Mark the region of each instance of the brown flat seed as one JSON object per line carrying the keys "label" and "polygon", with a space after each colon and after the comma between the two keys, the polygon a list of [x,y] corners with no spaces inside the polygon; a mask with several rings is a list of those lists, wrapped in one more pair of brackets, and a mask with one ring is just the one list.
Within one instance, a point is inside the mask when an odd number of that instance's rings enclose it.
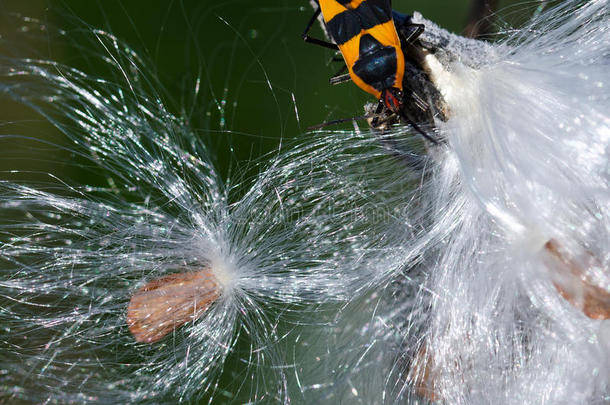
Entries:
{"label": "brown flat seed", "polygon": [[419,350],[412,364],[408,375],[407,380],[412,383],[416,394],[423,398],[424,398],[431,402],[439,402],[440,400],[436,388],[436,383],[435,381],[437,377],[433,370],[433,363],[431,357],[427,350],[426,346],[422,346]]}
{"label": "brown flat seed", "polygon": [[127,326],[137,342],[154,343],[161,339],[178,327],[203,315],[208,308],[220,295],[220,287],[209,269],[205,269],[200,271],[171,274],[149,282],[132,295],[127,312]]}
{"label": "brown flat seed", "polygon": [[563,298],[579,309],[589,318],[599,320],[610,319],[610,292],[593,284],[591,280],[587,277],[586,268],[593,267],[600,267],[601,265],[598,260],[589,253],[581,260],[576,260],[568,257],[562,252],[561,245],[555,240],[552,239],[545,244],[545,249],[551,256],[554,259],[551,267],[554,272],[553,277],[553,284]]}

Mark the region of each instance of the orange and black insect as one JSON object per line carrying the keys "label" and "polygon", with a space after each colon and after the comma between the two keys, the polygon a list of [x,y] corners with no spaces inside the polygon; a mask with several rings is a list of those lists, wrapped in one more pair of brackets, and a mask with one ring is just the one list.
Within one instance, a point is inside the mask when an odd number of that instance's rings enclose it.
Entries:
{"label": "orange and black insect", "polygon": [[[394,23],[390,0],[318,0],[318,7],[308,24],[303,34],[304,41],[341,51],[349,74],[332,78],[330,83],[337,83],[350,78],[358,87],[380,99],[380,107],[384,106],[391,112],[398,115],[411,125],[427,139],[434,143],[438,143],[406,117],[402,110],[404,97],[403,90],[403,77],[405,69],[405,60],[398,35]],[[324,41],[311,37],[307,34],[321,12],[327,30],[334,43]],[[406,41],[414,41],[423,31],[423,25],[412,24],[416,29]]]}

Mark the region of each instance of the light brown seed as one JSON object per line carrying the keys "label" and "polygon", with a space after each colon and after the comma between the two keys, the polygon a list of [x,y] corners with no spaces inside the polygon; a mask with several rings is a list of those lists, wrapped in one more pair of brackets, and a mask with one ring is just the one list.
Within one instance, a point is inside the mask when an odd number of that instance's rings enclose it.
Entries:
{"label": "light brown seed", "polygon": [[563,298],[579,309],[589,318],[599,320],[606,319],[610,319],[610,293],[606,290],[595,285],[586,274],[586,269],[593,267],[601,267],[601,262],[590,253],[585,253],[584,257],[579,260],[567,257],[558,241],[552,239],[545,244],[545,249],[550,255],[553,260],[549,267],[553,270],[553,284]]}
{"label": "light brown seed", "polygon": [[197,272],[188,272],[172,274],[150,281],[132,295],[127,312],[127,326],[137,342],[152,343],[157,342],[175,329],[187,322],[194,320],[202,316],[209,307],[220,295],[220,288],[210,269],[204,269]]}
{"label": "light brown seed", "polygon": [[436,380],[438,376],[434,369],[433,361],[431,355],[427,352],[427,348],[424,344],[419,350],[412,363],[408,374],[407,379],[413,386],[416,394],[423,398],[425,398],[431,402],[439,402],[440,400],[436,385]]}

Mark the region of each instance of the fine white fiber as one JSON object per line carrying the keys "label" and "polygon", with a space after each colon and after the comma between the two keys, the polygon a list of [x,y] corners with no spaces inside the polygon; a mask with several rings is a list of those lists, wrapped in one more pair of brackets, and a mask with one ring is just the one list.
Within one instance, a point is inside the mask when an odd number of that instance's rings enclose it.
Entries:
{"label": "fine white fiber", "polygon": [[[397,325],[403,319],[399,352],[394,363],[396,375],[385,390],[379,389],[365,403],[417,400],[414,391],[432,401],[453,404],[598,404],[610,402],[610,247],[608,154],[610,142],[610,12],[608,1],[564,2],[557,5],[498,44],[491,45],[448,35],[416,14],[415,21],[427,25],[423,40],[439,48],[429,69],[449,107],[449,120],[436,122],[447,146],[433,154],[435,168],[422,188],[425,193],[419,201],[429,206],[426,236],[435,244],[425,248],[436,255],[425,263],[426,277],[414,309],[395,315],[396,302],[391,303],[383,324]],[[402,383],[408,385],[389,400],[381,392],[391,392]]]}
{"label": "fine white fiber", "polygon": [[416,14],[413,21],[427,26],[421,40],[430,51],[427,69],[447,102],[449,120],[436,122],[446,146],[430,149],[427,171],[404,221],[426,230],[407,242],[409,254],[421,248],[420,262],[380,289],[366,310],[344,310],[343,325],[332,341],[339,350],[327,356],[334,366],[324,378],[316,369],[317,381],[335,381],[323,398],[338,402],[378,403],[521,404],[601,404],[610,402],[610,276],[608,155],[610,142],[610,11],[608,1],[564,2],[556,5],[495,45],[454,36]]}
{"label": "fine white fiber", "polygon": [[[34,109],[66,135],[67,147],[31,140],[37,150],[68,151],[74,160],[64,163],[80,171],[103,176],[98,185],[82,184],[49,173],[30,179],[26,170],[10,171],[0,185],[2,216],[2,276],[0,284],[2,332],[1,384],[5,401],[65,403],[155,403],[205,401],[289,401],[284,345],[301,329],[322,328],[338,307],[388,279],[414,257],[403,252],[401,239],[407,239],[397,208],[384,209],[385,204],[409,191],[409,174],[374,136],[348,133],[321,136],[271,160],[252,183],[225,187],[212,167],[204,142],[179,118],[168,112],[143,63],[129,47],[107,32],[92,29],[88,43],[99,45],[100,65],[107,67],[109,78],[92,77],[76,69],[48,60],[3,58],[1,92]],[[42,28],[36,21],[26,20],[27,33]],[[51,35],[56,41],[64,40],[69,31]],[[20,136],[4,134],[1,141],[12,142]],[[233,364],[225,373],[225,361]]]}
{"label": "fine white fiber", "polygon": [[[17,126],[3,126],[0,143],[27,142],[41,154],[68,152],[64,165],[99,177],[86,185],[62,173],[31,173],[23,169],[3,173],[0,183],[0,403],[282,403],[601,404],[610,402],[610,201],[608,156],[610,141],[610,1],[569,1],[559,2],[495,44],[456,37],[417,14],[413,18],[427,27],[421,39],[429,54],[425,69],[445,100],[448,118],[429,128],[443,143],[431,146],[402,126],[388,131],[319,131],[261,162],[254,180],[221,180],[203,137],[165,105],[161,86],[150,69],[129,46],[105,31],[86,29],[91,62],[104,67],[104,78],[49,60],[0,56],[0,95],[31,107],[64,134],[65,145],[20,137]],[[53,40],[71,43],[68,30],[46,34]],[[51,29],[26,18],[23,32]]]}
{"label": "fine white fiber", "polygon": [[431,280],[437,291],[452,291],[436,300],[427,344],[433,353],[439,394],[450,403],[603,403],[610,400],[610,320],[610,246],[608,157],[610,141],[610,12],[607,1],[564,2],[500,44],[489,63],[476,69],[451,64],[458,88],[449,89],[447,101],[455,117],[442,126],[456,163],[453,173],[466,197],[457,224],[460,229]]}

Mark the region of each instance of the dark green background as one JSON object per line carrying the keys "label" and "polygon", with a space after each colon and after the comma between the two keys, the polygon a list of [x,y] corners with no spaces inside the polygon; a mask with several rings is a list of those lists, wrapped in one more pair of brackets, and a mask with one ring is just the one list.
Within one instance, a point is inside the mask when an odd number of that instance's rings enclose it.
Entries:
{"label": "dark green background", "polygon": [[[217,1],[117,0],[99,1],[37,1],[1,0],[0,13],[14,12],[40,19],[47,24],[61,28],[77,26],[82,23],[114,33],[150,61],[151,74],[158,76],[164,88],[166,101],[172,111],[178,114],[184,111],[212,150],[216,166],[226,177],[228,170],[241,172],[245,162],[278,148],[280,140],[301,136],[307,127],[332,119],[343,118],[361,114],[363,103],[372,98],[350,82],[331,87],[327,80],[341,67],[341,63],[331,62],[333,52],[302,42],[301,34],[312,12],[308,1],[248,0]],[[417,10],[447,29],[459,33],[464,29],[468,18],[469,0],[394,0],[393,9],[407,13]],[[2,46],[18,47],[23,55],[50,54],[53,59],[78,67],[90,74],[104,74],[96,71],[96,65],[72,48],[43,44],[42,49],[28,49],[29,43],[10,42],[10,38]],[[524,13],[517,13],[523,3],[512,0],[500,2],[500,30],[518,24]],[[37,118],[33,114],[6,100],[0,99],[0,118],[2,122]],[[59,142],[51,129],[40,123],[31,123],[15,129],[20,133],[44,138]],[[22,157],[25,151],[18,154],[5,154],[0,169],[18,169],[22,167],[16,156]],[[58,167],[50,168],[51,159],[36,169],[58,171]],[[201,77],[201,91],[195,96],[195,80]],[[321,30],[316,26],[313,33],[321,36]],[[9,27],[3,27],[2,32],[10,32]]]}

